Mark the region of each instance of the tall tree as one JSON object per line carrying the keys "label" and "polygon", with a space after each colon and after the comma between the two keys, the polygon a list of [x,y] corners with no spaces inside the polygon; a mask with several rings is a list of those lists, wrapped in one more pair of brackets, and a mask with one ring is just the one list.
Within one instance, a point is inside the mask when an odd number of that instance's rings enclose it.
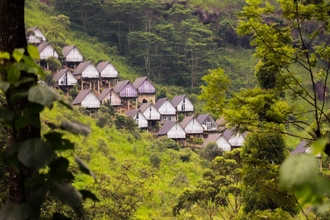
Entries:
{"label": "tall tree", "polygon": [[218,216],[222,219],[235,219],[238,215],[242,206],[242,197],[240,184],[241,182],[241,171],[242,161],[240,155],[240,149],[236,149],[230,152],[225,152],[223,156],[218,156],[212,161],[210,169],[206,170],[201,181],[197,184],[195,188],[189,188],[184,190],[179,196],[177,204],[173,208],[173,215],[179,215],[182,210],[190,210],[195,204],[198,208],[198,211],[202,212],[205,219],[209,219],[211,220]]}
{"label": "tall tree", "polygon": [[[247,0],[247,4],[240,14],[238,29],[238,34],[252,36],[251,45],[256,47],[255,54],[260,60],[256,67],[255,74],[259,83],[257,88],[249,89],[233,95],[224,113],[229,123],[239,129],[257,132],[285,134],[312,142],[318,140],[313,148],[317,154],[323,151],[330,155],[330,146],[328,136],[328,126],[330,119],[327,107],[327,96],[330,67],[329,53],[330,49],[329,42],[329,30],[328,26],[330,19],[329,15],[330,7],[329,1],[293,1],[279,0],[278,9],[267,1],[257,0]],[[290,156],[283,164],[281,171],[281,178],[284,185],[295,191],[295,195],[299,196],[305,204],[309,202],[320,203],[324,195],[330,192],[327,181],[317,174],[317,165],[313,156],[309,155]],[[217,105],[221,110],[222,102]],[[304,173],[298,172],[305,169]],[[308,164],[305,168],[302,164]]]}
{"label": "tall tree", "polygon": [[56,42],[65,42],[65,37],[62,33],[63,29],[64,28],[69,25],[70,25],[70,18],[62,14],[59,15],[50,17],[52,24],[52,25],[49,29],[46,34],[47,34],[49,38]]}
{"label": "tall tree", "polygon": [[[25,1],[21,0],[10,1],[8,0],[2,0],[0,3],[0,51],[7,51],[11,53],[13,52],[15,48],[27,48],[27,43],[25,33],[24,11]],[[31,172],[28,168],[21,164],[19,166],[19,171],[12,168],[10,170],[10,178],[9,185],[10,201],[17,203],[23,203],[30,199],[29,192],[24,189],[24,183],[21,179],[25,180],[31,177]],[[11,146],[17,142],[26,139],[40,138],[40,128],[36,128],[31,125],[23,129],[17,129],[13,128],[11,131],[10,142]],[[7,102],[9,111],[13,112],[18,112],[24,110],[28,104],[27,97],[26,97],[13,102]],[[7,101],[18,91],[12,88],[7,92],[6,97]],[[21,77],[20,75],[21,80],[28,77],[27,73],[22,72]],[[39,114],[31,115],[36,121],[40,120]],[[37,79],[35,76],[33,82],[26,86],[30,86],[37,83]],[[14,60],[10,60],[11,61],[6,61],[8,66]],[[4,74],[2,72],[2,80],[7,80],[3,78]]]}
{"label": "tall tree", "polygon": [[279,186],[278,173],[280,164],[285,160],[285,143],[282,135],[274,134],[250,133],[246,139],[242,151],[242,157],[243,167],[242,171],[244,204],[244,212],[249,216],[245,219],[250,219],[256,211],[260,211],[269,210],[273,213],[278,208],[290,213],[293,217],[297,213],[298,204],[294,196],[289,193],[279,189],[278,184]]}
{"label": "tall tree", "polygon": [[213,41],[212,36],[212,31],[208,29],[208,26],[204,25],[199,21],[197,17],[195,17],[181,22],[180,27],[181,31],[185,34],[180,35],[184,39],[180,39],[184,41],[185,60],[187,64],[187,69],[189,70],[187,79],[189,79],[191,88],[194,88],[201,77],[206,74],[206,70],[214,68],[212,60],[216,53],[216,45]]}
{"label": "tall tree", "polygon": [[[263,85],[281,92],[289,98],[294,97],[288,104],[293,107],[285,116],[284,123],[306,131],[307,135],[300,137],[309,140],[316,140],[325,134],[322,124],[330,121],[326,108],[326,89],[328,82],[330,65],[328,55],[329,46],[328,45],[329,39],[327,26],[330,19],[328,15],[329,8],[328,1],[319,1],[315,2],[301,1],[288,1],[280,0],[281,13],[278,14],[274,6],[259,0],[248,0],[241,14],[241,18],[238,29],[239,34],[253,36],[251,44],[256,47],[256,51],[255,55],[261,59],[256,69],[256,74]],[[275,23],[268,20],[269,15],[275,17],[279,22]],[[300,108],[293,105],[299,104],[294,100],[298,100],[306,107]],[[321,89],[317,88],[317,83],[321,83]],[[322,93],[322,98],[318,99],[318,93]],[[306,117],[312,119],[312,121],[306,121]],[[325,149],[330,155],[330,150]]]}
{"label": "tall tree", "polygon": [[13,1],[3,0],[0,3],[1,8],[0,9],[1,14],[0,15],[0,22],[1,20],[0,27],[0,51],[5,51],[12,52],[16,48],[22,48],[27,46],[27,42],[25,37],[24,8],[25,4],[25,0],[17,0]]}
{"label": "tall tree", "polygon": [[[41,68],[34,60],[39,58],[38,50],[34,46],[28,45],[25,36],[24,13],[24,0],[1,0],[0,5],[0,89],[6,98],[5,105],[0,105],[0,127],[7,126],[10,130],[9,142],[1,156],[1,163],[9,167],[9,200],[0,210],[0,216],[4,219],[37,219],[40,214],[40,208],[48,193],[62,202],[76,209],[81,208],[83,197],[98,199],[90,192],[79,191],[67,182],[72,182],[74,178],[72,173],[68,169],[69,163],[68,159],[57,155],[56,151],[72,149],[74,145],[68,140],[62,138],[62,134],[53,130],[41,137],[41,128],[40,113],[45,107],[52,108],[53,102],[60,101],[64,106],[71,107],[62,100],[59,94],[47,86],[37,85],[38,76],[44,77],[45,75]],[[53,124],[49,127],[70,131],[77,134],[88,134],[91,130],[86,126],[64,122],[60,125]],[[76,158],[79,167],[87,173],[91,173],[80,159]],[[60,213],[54,213],[54,216],[63,217]]]}

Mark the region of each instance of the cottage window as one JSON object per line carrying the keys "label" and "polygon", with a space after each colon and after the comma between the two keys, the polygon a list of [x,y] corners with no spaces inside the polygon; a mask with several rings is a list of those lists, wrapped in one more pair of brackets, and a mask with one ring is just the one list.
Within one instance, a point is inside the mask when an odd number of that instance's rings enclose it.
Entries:
{"label": "cottage window", "polygon": [[131,95],[131,88],[130,87],[126,87],[126,95],[129,96]]}

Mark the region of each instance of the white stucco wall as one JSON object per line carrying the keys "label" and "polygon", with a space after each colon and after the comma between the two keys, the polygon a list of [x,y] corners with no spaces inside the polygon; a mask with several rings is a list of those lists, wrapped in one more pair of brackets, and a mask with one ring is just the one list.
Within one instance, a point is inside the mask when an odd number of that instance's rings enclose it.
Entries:
{"label": "white stucco wall", "polygon": [[79,50],[75,47],[74,47],[65,58],[67,62],[81,62],[83,61],[83,57]]}
{"label": "white stucco wall", "polygon": [[180,125],[176,124],[169,130],[169,132],[167,134],[168,138],[179,139],[184,139],[186,138],[186,134],[184,130]]}
{"label": "white stucco wall", "polygon": [[66,84],[65,80],[66,74],[63,75],[58,81],[58,85],[69,85],[73,85],[77,84],[77,80],[70,71],[69,73],[68,71],[67,76],[67,80],[68,80],[67,84]]}
{"label": "white stucco wall", "polygon": [[40,58],[41,60],[45,60],[50,57],[52,56],[56,58],[57,59],[58,59],[58,55],[56,51],[49,45],[48,45],[41,51],[40,56]]}
{"label": "white stucco wall", "polygon": [[203,128],[201,124],[200,124],[195,118],[191,120],[185,128],[186,133],[189,134],[202,134],[203,132]]}
{"label": "white stucco wall", "polygon": [[38,29],[37,28],[34,32],[35,35],[32,35],[28,37],[28,43],[32,43],[36,44],[41,43],[46,41],[46,39],[42,32]]}
{"label": "white stucco wall", "polygon": [[242,135],[238,133],[239,134],[234,135],[229,139],[229,143],[233,146],[242,146],[244,142],[244,138],[243,135]]}
{"label": "white stucco wall", "polygon": [[136,116],[134,118],[137,123],[139,128],[147,128],[148,126],[148,122],[147,120],[141,112],[139,110],[138,115],[138,120]]}
{"label": "white stucco wall", "polygon": [[172,105],[167,101],[166,102],[165,101],[161,107],[160,107],[158,111],[159,111],[161,115],[174,115],[176,114],[176,110],[174,106]]}
{"label": "white stucco wall", "polygon": [[118,71],[110,64],[108,64],[101,72],[101,77],[108,78],[118,78],[119,76]]}
{"label": "white stucco wall", "polygon": [[95,95],[91,92],[89,92],[86,97],[82,100],[81,105],[82,106],[88,108],[100,108],[100,102],[97,96]]}
{"label": "white stucco wall", "polygon": [[85,68],[85,69],[82,73],[82,77],[85,78],[99,78],[99,73],[95,66],[91,63]]}
{"label": "white stucco wall", "polygon": [[194,107],[189,99],[185,97],[184,101],[182,101],[178,104],[177,109],[177,111],[181,111],[179,112],[184,111],[182,112],[187,111],[194,111]]}
{"label": "white stucco wall", "polygon": [[148,120],[160,120],[160,114],[154,105],[150,105],[143,113],[144,115],[147,119]]}
{"label": "white stucco wall", "polygon": [[231,150],[231,146],[228,142],[224,137],[220,137],[216,142],[218,146],[219,147],[223,149],[225,151],[229,151]]}

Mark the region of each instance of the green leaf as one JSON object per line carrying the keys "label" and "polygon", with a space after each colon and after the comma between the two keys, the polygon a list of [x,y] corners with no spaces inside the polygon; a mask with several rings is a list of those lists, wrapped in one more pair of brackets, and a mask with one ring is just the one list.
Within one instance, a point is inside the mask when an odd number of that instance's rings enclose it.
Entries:
{"label": "green leaf", "polygon": [[63,100],[59,100],[59,103],[62,104],[62,105],[70,110],[73,110],[75,108],[73,106],[69,101],[65,100],[61,99]]}
{"label": "green leaf", "polygon": [[17,62],[21,62],[19,61],[23,58],[24,54],[24,51],[26,51],[22,48],[18,49],[14,49],[13,54],[13,56],[16,61]]}
{"label": "green leaf", "polygon": [[11,154],[7,155],[4,159],[5,162],[7,166],[11,167],[18,171],[19,167],[19,162],[17,158],[17,156],[18,155],[14,154],[9,155]]}
{"label": "green leaf", "polygon": [[29,102],[27,105],[27,112],[31,114],[38,114],[43,111],[43,109],[46,107],[37,103],[35,103]]}
{"label": "green leaf", "polygon": [[29,140],[24,142],[20,147],[18,153],[18,158],[23,164],[32,169],[35,171],[40,170],[38,169],[43,168],[47,165],[54,159],[55,155],[55,154],[49,143],[45,142],[40,139],[31,139]]}
{"label": "green leaf", "polygon": [[51,170],[49,173],[49,180],[60,182],[73,182],[74,180],[74,175],[69,171],[55,170]]}
{"label": "green leaf", "polygon": [[52,146],[54,150],[67,150],[74,149],[74,144],[70,141],[61,137],[64,135],[58,132],[50,132],[44,135],[44,136],[51,145]]}
{"label": "green leaf", "polygon": [[70,140],[66,139],[62,139],[61,143],[55,145],[53,144],[51,145],[55,148],[54,149],[59,151],[72,150],[74,149],[74,142],[73,144]]}
{"label": "green leaf", "polygon": [[10,58],[10,54],[7,52],[1,52],[0,50],[0,59],[5,59],[9,60]]}
{"label": "green leaf", "polygon": [[79,191],[78,191],[71,185],[67,183],[61,183],[53,182],[53,183],[50,189],[50,193],[56,198],[66,204],[74,208],[80,208],[82,204],[82,196]]}
{"label": "green leaf", "polygon": [[13,102],[18,100],[22,98],[25,98],[28,94],[27,92],[23,91],[16,91],[18,92],[14,92],[10,97],[10,101]]}
{"label": "green leaf", "polygon": [[37,47],[36,47],[32,45],[28,45],[27,48],[27,50],[29,54],[31,57],[31,58],[36,59],[40,59],[39,51],[38,51]]}
{"label": "green leaf", "polygon": [[283,163],[280,168],[280,187],[292,189],[292,190],[296,189],[300,189],[308,185],[313,184],[315,180],[319,178],[319,171],[317,163],[315,157],[309,154],[302,154],[298,155],[293,155],[288,157]]}
{"label": "green leaf", "polygon": [[86,125],[76,122],[63,121],[61,124],[61,129],[69,131],[75,134],[81,134],[85,136],[87,136],[91,131],[90,127]]}
{"label": "green leaf", "polygon": [[3,122],[11,123],[12,119],[13,119],[14,115],[12,112],[5,108],[0,108],[0,121],[5,121]]}
{"label": "green leaf", "polygon": [[15,119],[14,126],[16,130],[18,130],[25,127],[30,125],[31,122],[30,115],[22,115],[24,116],[20,116]]}
{"label": "green leaf", "polygon": [[54,101],[60,100],[60,95],[55,91],[49,87],[48,86],[36,85],[32,87],[31,87],[28,92],[28,99],[30,102],[34,102],[48,107],[51,108],[53,104]]}
{"label": "green leaf", "polygon": [[2,93],[6,93],[6,92],[9,88],[10,87],[10,83],[4,81],[0,81],[0,89],[4,92]]}
{"label": "green leaf", "polygon": [[19,149],[23,142],[20,142],[18,141],[16,142],[12,145],[10,147],[6,148],[6,155],[9,156],[17,153]]}
{"label": "green leaf", "polygon": [[14,87],[17,87],[21,85],[22,84],[29,83],[27,82],[32,82],[35,80],[31,77],[27,77],[29,78],[25,78],[21,80],[17,81],[14,83],[13,84]]}
{"label": "green leaf", "polygon": [[76,162],[79,166],[80,171],[91,176],[95,179],[96,179],[95,175],[94,174],[89,168],[79,157],[75,156],[75,160]]}
{"label": "green leaf", "polygon": [[16,118],[14,123],[15,127],[17,130],[25,127],[31,125],[36,128],[40,128],[41,126],[40,119],[38,115],[23,114],[23,115]]}
{"label": "green leaf", "polygon": [[30,188],[37,187],[43,185],[45,185],[46,177],[46,175],[44,174],[38,174],[34,176],[29,179],[25,182],[25,187]]}
{"label": "green leaf", "polygon": [[315,157],[316,156],[323,152],[325,147],[328,142],[329,144],[329,138],[327,137],[322,137],[313,142],[311,146],[312,153]]}
{"label": "green leaf", "polygon": [[20,65],[22,64],[18,63],[15,63],[13,64],[9,67],[9,68],[8,72],[7,77],[8,82],[12,83],[12,84],[18,81],[21,75]]}
{"label": "green leaf", "polygon": [[49,167],[53,170],[67,170],[68,166],[69,168],[69,163],[68,159],[67,159],[63,157],[60,157],[58,158],[49,164]]}
{"label": "green leaf", "polygon": [[43,184],[45,185],[40,186],[30,189],[31,195],[30,208],[31,214],[30,219],[39,219],[40,213],[40,208],[41,204],[45,201],[49,186],[47,184]]}
{"label": "green leaf", "polygon": [[1,207],[0,212],[1,220],[26,220],[28,216],[28,210],[26,205],[20,205],[13,203],[9,203]]}
{"label": "green leaf", "polygon": [[91,192],[87,190],[79,190],[79,191],[81,194],[83,198],[83,200],[86,200],[88,198],[96,202],[97,202],[101,201],[96,197],[96,195]]}
{"label": "green leaf", "polygon": [[25,56],[23,57],[24,61],[24,65],[22,66],[22,70],[26,71],[25,72],[37,75],[39,75],[43,78],[45,77],[45,73],[44,72],[38,64],[36,64],[36,63],[32,58],[28,56]]}

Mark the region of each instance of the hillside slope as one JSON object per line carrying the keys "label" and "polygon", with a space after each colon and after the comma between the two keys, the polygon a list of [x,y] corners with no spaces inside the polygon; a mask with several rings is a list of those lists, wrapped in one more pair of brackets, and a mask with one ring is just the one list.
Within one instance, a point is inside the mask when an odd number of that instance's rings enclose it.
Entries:
{"label": "hillside slope", "polygon": [[[85,203],[86,212],[85,217],[93,219],[129,219],[134,215],[138,219],[157,219],[161,216],[162,219],[173,219],[172,214],[172,207],[176,201],[176,197],[186,186],[193,185],[201,178],[205,163],[198,155],[189,149],[185,149],[177,150],[169,148],[173,143],[166,140],[156,140],[150,133],[146,132],[141,133],[133,130],[128,131],[123,129],[118,130],[110,124],[102,128],[96,126],[97,114],[92,117],[82,115],[78,110],[72,111],[60,106],[55,106],[54,110],[47,110],[42,113],[42,120],[44,121],[56,123],[63,120],[78,121],[91,126],[92,132],[88,137],[81,137],[73,135],[66,136],[75,143],[76,149],[75,153],[87,163],[96,176],[96,182],[89,176],[82,174],[76,175],[76,180],[74,184],[80,189],[91,189],[102,201],[94,205],[93,203]],[[118,217],[120,212],[126,213],[123,218]],[[66,152],[65,155],[73,155],[72,152]],[[48,128],[44,127],[42,131],[46,132]],[[71,157],[72,164],[74,169],[73,157]],[[135,213],[133,209],[137,209]]]}

